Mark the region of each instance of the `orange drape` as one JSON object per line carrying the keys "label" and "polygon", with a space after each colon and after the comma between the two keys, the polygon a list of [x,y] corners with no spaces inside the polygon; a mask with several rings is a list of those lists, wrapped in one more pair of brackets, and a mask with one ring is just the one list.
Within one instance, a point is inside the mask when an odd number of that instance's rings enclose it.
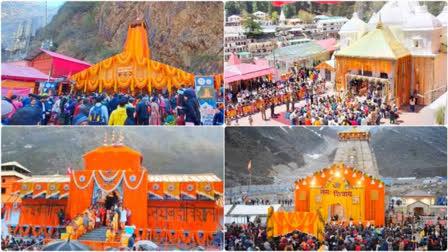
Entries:
{"label": "orange drape", "polygon": [[[77,171],[72,173],[74,174],[71,176],[70,185],[68,205],[68,211],[70,219],[73,219],[77,215],[82,213],[90,207],[93,193],[94,181],[91,177],[92,177],[92,171],[86,170],[81,171]],[[84,182],[81,182],[81,176],[84,176],[85,178]],[[76,178],[76,184],[74,183]]]}
{"label": "orange drape", "polygon": [[178,230],[199,231],[215,231],[219,225],[219,215],[217,210],[218,208],[214,201],[150,201],[148,203],[148,228],[153,229]]}
{"label": "orange drape", "polygon": [[[123,184],[123,193],[124,199],[123,203],[125,207],[131,210],[130,224],[140,228],[147,228],[147,199],[148,175],[146,170],[141,171],[126,171],[124,179],[127,180]],[[132,179],[135,179],[133,183]]]}
{"label": "orange drape", "polygon": [[67,204],[67,200],[49,199],[22,199],[21,210],[19,220],[19,225],[24,225],[55,226],[59,226],[59,221],[57,217],[57,213],[62,209],[65,211]]}

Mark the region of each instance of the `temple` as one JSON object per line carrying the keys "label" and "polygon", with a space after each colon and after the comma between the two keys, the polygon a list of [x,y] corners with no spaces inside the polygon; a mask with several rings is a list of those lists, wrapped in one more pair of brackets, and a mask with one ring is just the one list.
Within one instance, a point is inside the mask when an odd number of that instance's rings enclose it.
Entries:
{"label": "temple", "polygon": [[374,13],[366,24],[355,12],[352,18],[343,26],[339,32],[341,39],[341,50],[335,53],[336,84],[338,90],[344,90],[354,94],[365,95],[367,89],[376,91],[388,101],[392,101],[398,106],[408,104],[411,96],[417,97],[418,104],[427,105],[431,103],[446,92],[447,83],[446,28],[447,24],[445,20],[447,10],[446,6],[438,17],[433,16],[428,10],[427,5],[421,5],[416,1],[402,1],[395,0],[385,3],[378,13]]}
{"label": "temple", "polygon": [[295,181],[294,190],[295,204],[293,212],[268,210],[267,216],[268,238],[286,234],[296,230],[316,236],[320,241],[324,240],[324,223],[337,223],[345,226],[351,224],[357,225],[360,223],[365,226],[371,225],[376,226],[385,226],[385,185],[378,177],[378,170],[375,157],[368,144],[371,133],[354,128],[349,130],[338,132],[339,142],[333,165],[316,172],[310,176],[303,177]]}
{"label": "temple", "polygon": [[[221,226],[223,219],[223,210],[219,200],[222,196],[223,190],[223,181],[213,174],[173,174],[161,175],[149,174],[146,168],[142,167],[143,156],[138,152],[123,145],[120,139],[111,144],[106,144],[84,155],[84,169],[74,171],[69,175],[25,176],[21,175],[22,179],[13,181],[11,195],[15,195],[19,203],[5,205],[8,216],[14,216],[14,219],[5,219],[8,226],[9,232],[15,234],[39,236],[43,232],[47,240],[58,238],[58,234],[64,234],[66,227],[60,225],[58,218],[58,211],[63,210],[66,218],[73,221],[84,213],[91,205],[104,206],[111,195],[117,195],[124,208],[128,209],[132,213],[127,225],[135,227],[134,232],[139,239],[158,242],[167,239],[174,244],[181,241],[199,245],[205,245],[214,238]],[[107,246],[113,246],[117,244],[86,239],[89,233],[98,230],[96,228],[78,237],[72,235],[71,239],[78,239],[92,248],[103,251]]]}
{"label": "temple", "polygon": [[[181,85],[188,86],[194,86],[194,81],[195,75],[151,59],[147,36],[146,23],[142,20],[138,19],[128,24],[128,33],[123,52],[99,62],[89,68],[82,71],[72,76],[72,79],[75,83],[75,90],[79,92],[116,92],[120,91],[126,93],[152,93],[154,89],[160,90],[166,88],[171,93],[175,89],[180,89]],[[219,89],[222,81],[222,75],[219,74],[214,76],[215,84],[215,88]]]}

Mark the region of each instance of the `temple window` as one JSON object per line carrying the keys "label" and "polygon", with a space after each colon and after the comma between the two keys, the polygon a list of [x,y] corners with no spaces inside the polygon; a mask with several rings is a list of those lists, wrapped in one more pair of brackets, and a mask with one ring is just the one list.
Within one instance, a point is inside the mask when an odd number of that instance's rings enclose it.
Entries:
{"label": "temple window", "polygon": [[416,48],[423,48],[423,40],[421,39],[413,39],[413,46]]}
{"label": "temple window", "polygon": [[386,73],[380,73],[380,78],[384,78],[387,79],[388,78],[388,74]]}

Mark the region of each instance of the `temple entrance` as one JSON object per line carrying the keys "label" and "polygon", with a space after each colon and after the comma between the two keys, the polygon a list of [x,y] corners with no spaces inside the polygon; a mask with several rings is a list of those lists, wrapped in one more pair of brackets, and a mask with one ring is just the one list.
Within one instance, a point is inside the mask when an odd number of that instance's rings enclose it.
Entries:
{"label": "temple entrance", "polygon": [[424,211],[423,207],[415,207],[414,210],[414,216],[420,216],[424,215]]}
{"label": "temple entrance", "polygon": [[340,221],[345,219],[345,212],[344,208],[341,204],[337,203],[330,206],[329,207],[331,219],[333,221]]}

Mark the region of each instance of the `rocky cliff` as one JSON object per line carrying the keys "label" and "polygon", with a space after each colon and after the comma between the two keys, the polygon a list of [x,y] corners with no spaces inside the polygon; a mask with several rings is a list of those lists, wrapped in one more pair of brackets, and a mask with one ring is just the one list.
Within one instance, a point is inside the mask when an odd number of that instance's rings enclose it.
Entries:
{"label": "rocky cliff", "polygon": [[138,16],[146,20],[149,44],[151,51],[151,58],[196,74],[208,74],[219,73],[223,71],[222,57],[223,53],[223,4],[219,2],[67,2],[59,11],[50,24],[38,34],[34,47],[40,46],[40,41],[49,38],[53,39],[54,45],[57,52],[94,63],[121,52],[126,39],[128,22],[134,21]]}

